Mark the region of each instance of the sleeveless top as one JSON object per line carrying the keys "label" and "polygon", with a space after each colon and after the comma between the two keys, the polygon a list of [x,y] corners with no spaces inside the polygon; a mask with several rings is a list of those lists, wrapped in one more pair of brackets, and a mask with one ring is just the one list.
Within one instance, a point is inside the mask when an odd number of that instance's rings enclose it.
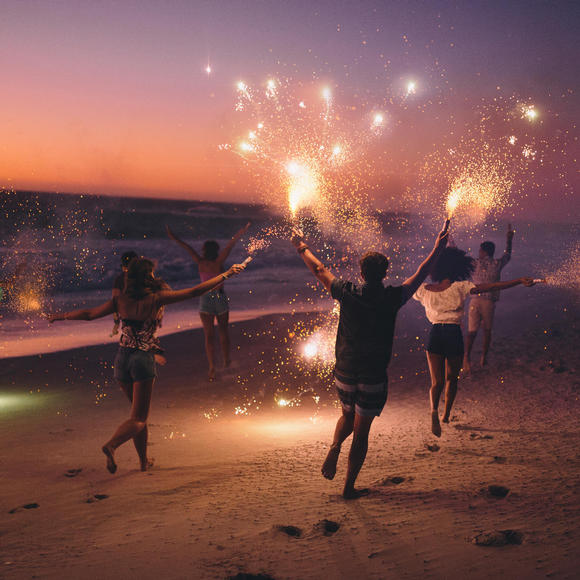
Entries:
{"label": "sleeveless top", "polygon": [[[215,277],[221,275],[219,274],[199,271],[200,279],[202,283]],[[208,291],[209,294],[217,292],[222,293],[224,292],[224,288],[223,281],[221,284],[217,286],[209,292]]]}
{"label": "sleeveless top", "polygon": [[[156,306],[156,300],[153,299],[150,316],[144,320],[121,319],[121,324],[120,347],[148,352],[149,351],[158,348],[158,340],[155,335],[160,324],[159,310]],[[117,302],[117,298],[114,299],[115,307],[115,311],[118,312]]]}

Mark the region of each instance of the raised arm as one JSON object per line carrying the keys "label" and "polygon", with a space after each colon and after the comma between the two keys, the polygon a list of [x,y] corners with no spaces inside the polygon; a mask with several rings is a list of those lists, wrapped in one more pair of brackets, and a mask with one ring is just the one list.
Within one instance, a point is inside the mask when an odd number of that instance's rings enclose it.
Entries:
{"label": "raised arm", "polygon": [[316,257],[304,241],[304,237],[302,231],[298,229],[293,229],[291,241],[301,256],[305,264],[318,280],[323,284],[326,289],[330,292],[332,283],[334,281],[335,277]]}
{"label": "raised arm", "polygon": [[169,226],[170,225],[166,225],[166,230],[168,237],[179,245],[188,252],[193,260],[198,264],[201,259],[200,255],[190,246],[174,234],[174,233]]}
{"label": "raised arm", "polygon": [[450,220],[446,219],[443,228],[439,233],[437,237],[433,248],[431,252],[425,260],[421,264],[415,273],[403,283],[403,293],[402,302],[403,304],[410,299],[424,281],[431,270],[432,267],[443,250],[446,247],[449,235],[449,228]]}
{"label": "raised arm", "polygon": [[527,287],[532,287],[535,283],[532,277],[523,277],[508,281],[489,283],[485,283],[479,284],[472,288],[470,292],[472,294],[478,294],[498,290],[503,290],[511,288],[521,284]]}
{"label": "raised arm", "polygon": [[228,278],[241,272],[246,266],[237,264],[232,266],[229,270],[196,286],[180,290],[163,290],[157,293],[157,303],[159,307],[179,302],[199,296],[215,288],[224,282]]}
{"label": "raised arm", "polygon": [[68,320],[82,320],[89,321],[107,316],[115,312],[115,305],[114,300],[109,300],[109,301],[91,309],[82,309],[61,313],[55,313],[47,314],[46,316],[50,323],[57,321]]}
{"label": "raised arm", "polygon": [[515,231],[512,228],[511,224],[508,224],[508,229],[506,237],[506,247],[504,253],[500,259],[500,269],[504,267],[511,259],[512,247],[512,243]]}
{"label": "raised arm", "polygon": [[235,245],[248,229],[252,223],[249,222],[237,232],[223,249],[218,256],[217,261],[222,264],[227,258]]}

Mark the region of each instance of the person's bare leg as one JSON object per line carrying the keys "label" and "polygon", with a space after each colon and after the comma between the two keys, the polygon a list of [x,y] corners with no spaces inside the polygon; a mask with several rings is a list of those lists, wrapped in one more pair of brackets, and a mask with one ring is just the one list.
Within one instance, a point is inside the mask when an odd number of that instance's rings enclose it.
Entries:
{"label": "person's bare leg", "polygon": [[465,352],[463,362],[463,369],[466,375],[471,372],[471,354],[474,342],[477,334],[477,330],[472,332],[468,332],[465,341]]}
{"label": "person's bare leg", "polygon": [[329,450],[321,470],[323,476],[332,481],[336,473],[337,464],[341,449],[342,444],[353,431],[355,418],[354,411],[346,411],[343,409],[341,417],[338,419],[334,434],[333,442]]}
{"label": "person's bare leg", "polygon": [[430,395],[431,415],[431,429],[433,434],[437,437],[441,437],[441,429],[438,412],[438,407],[441,394],[444,386],[445,368],[445,358],[441,355],[427,352],[427,357],[431,381]]}
{"label": "person's bare leg", "polygon": [[112,473],[116,472],[117,466],[114,460],[114,453],[117,448],[128,440],[136,437],[146,426],[150,405],[152,390],[154,379],[144,381],[138,381],[133,383],[133,395],[130,419],[121,423],[109,441],[103,445],[102,450],[107,458],[107,469]]}
{"label": "person's bare leg", "polygon": [[208,376],[209,380],[215,380],[214,349],[214,315],[200,312],[200,318],[202,322],[204,331],[206,356],[208,360]]}
{"label": "person's bare leg", "polygon": [[484,329],[483,343],[483,347],[481,359],[481,367],[486,366],[487,362],[487,358],[491,342],[492,333],[491,329]]}
{"label": "person's bare leg", "polygon": [[461,368],[461,357],[450,357],[446,359],[446,376],[445,399],[445,407],[443,419],[444,424],[449,422],[450,415],[457,391],[458,379]]}
{"label": "person's bare leg", "polygon": [[[148,431],[147,424],[134,438],[132,439],[139,458],[141,471],[145,471],[153,464],[149,460],[147,454]],[[132,404],[133,399],[133,384],[119,381],[120,387]]]}
{"label": "person's bare leg", "polygon": [[348,460],[348,467],[345,485],[343,491],[343,497],[346,499],[356,499],[367,492],[367,490],[359,490],[355,489],[354,484],[366,457],[368,446],[368,438],[371,425],[375,417],[366,417],[355,413],[353,433],[353,438]]}
{"label": "person's bare leg", "polygon": [[229,367],[231,362],[230,357],[230,343],[228,323],[229,323],[229,312],[226,312],[217,316],[217,321],[221,348],[225,367]]}

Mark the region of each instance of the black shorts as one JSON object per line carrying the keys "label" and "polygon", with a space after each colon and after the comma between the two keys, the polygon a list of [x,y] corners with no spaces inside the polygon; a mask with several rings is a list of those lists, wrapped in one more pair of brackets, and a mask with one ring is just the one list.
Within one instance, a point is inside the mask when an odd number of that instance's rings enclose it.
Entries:
{"label": "black shorts", "polygon": [[431,329],[427,347],[427,351],[436,354],[447,357],[463,357],[464,353],[464,345],[461,327],[457,324],[434,324]]}

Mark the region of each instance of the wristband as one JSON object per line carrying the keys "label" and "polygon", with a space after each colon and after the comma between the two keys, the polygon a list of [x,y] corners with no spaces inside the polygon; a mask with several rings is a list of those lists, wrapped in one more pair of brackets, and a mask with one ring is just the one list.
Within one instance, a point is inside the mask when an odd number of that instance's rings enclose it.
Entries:
{"label": "wristband", "polygon": [[298,254],[302,254],[303,253],[310,248],[309,247],[309,246],[305,244],[304,245],[300,247],[297,251]]}

